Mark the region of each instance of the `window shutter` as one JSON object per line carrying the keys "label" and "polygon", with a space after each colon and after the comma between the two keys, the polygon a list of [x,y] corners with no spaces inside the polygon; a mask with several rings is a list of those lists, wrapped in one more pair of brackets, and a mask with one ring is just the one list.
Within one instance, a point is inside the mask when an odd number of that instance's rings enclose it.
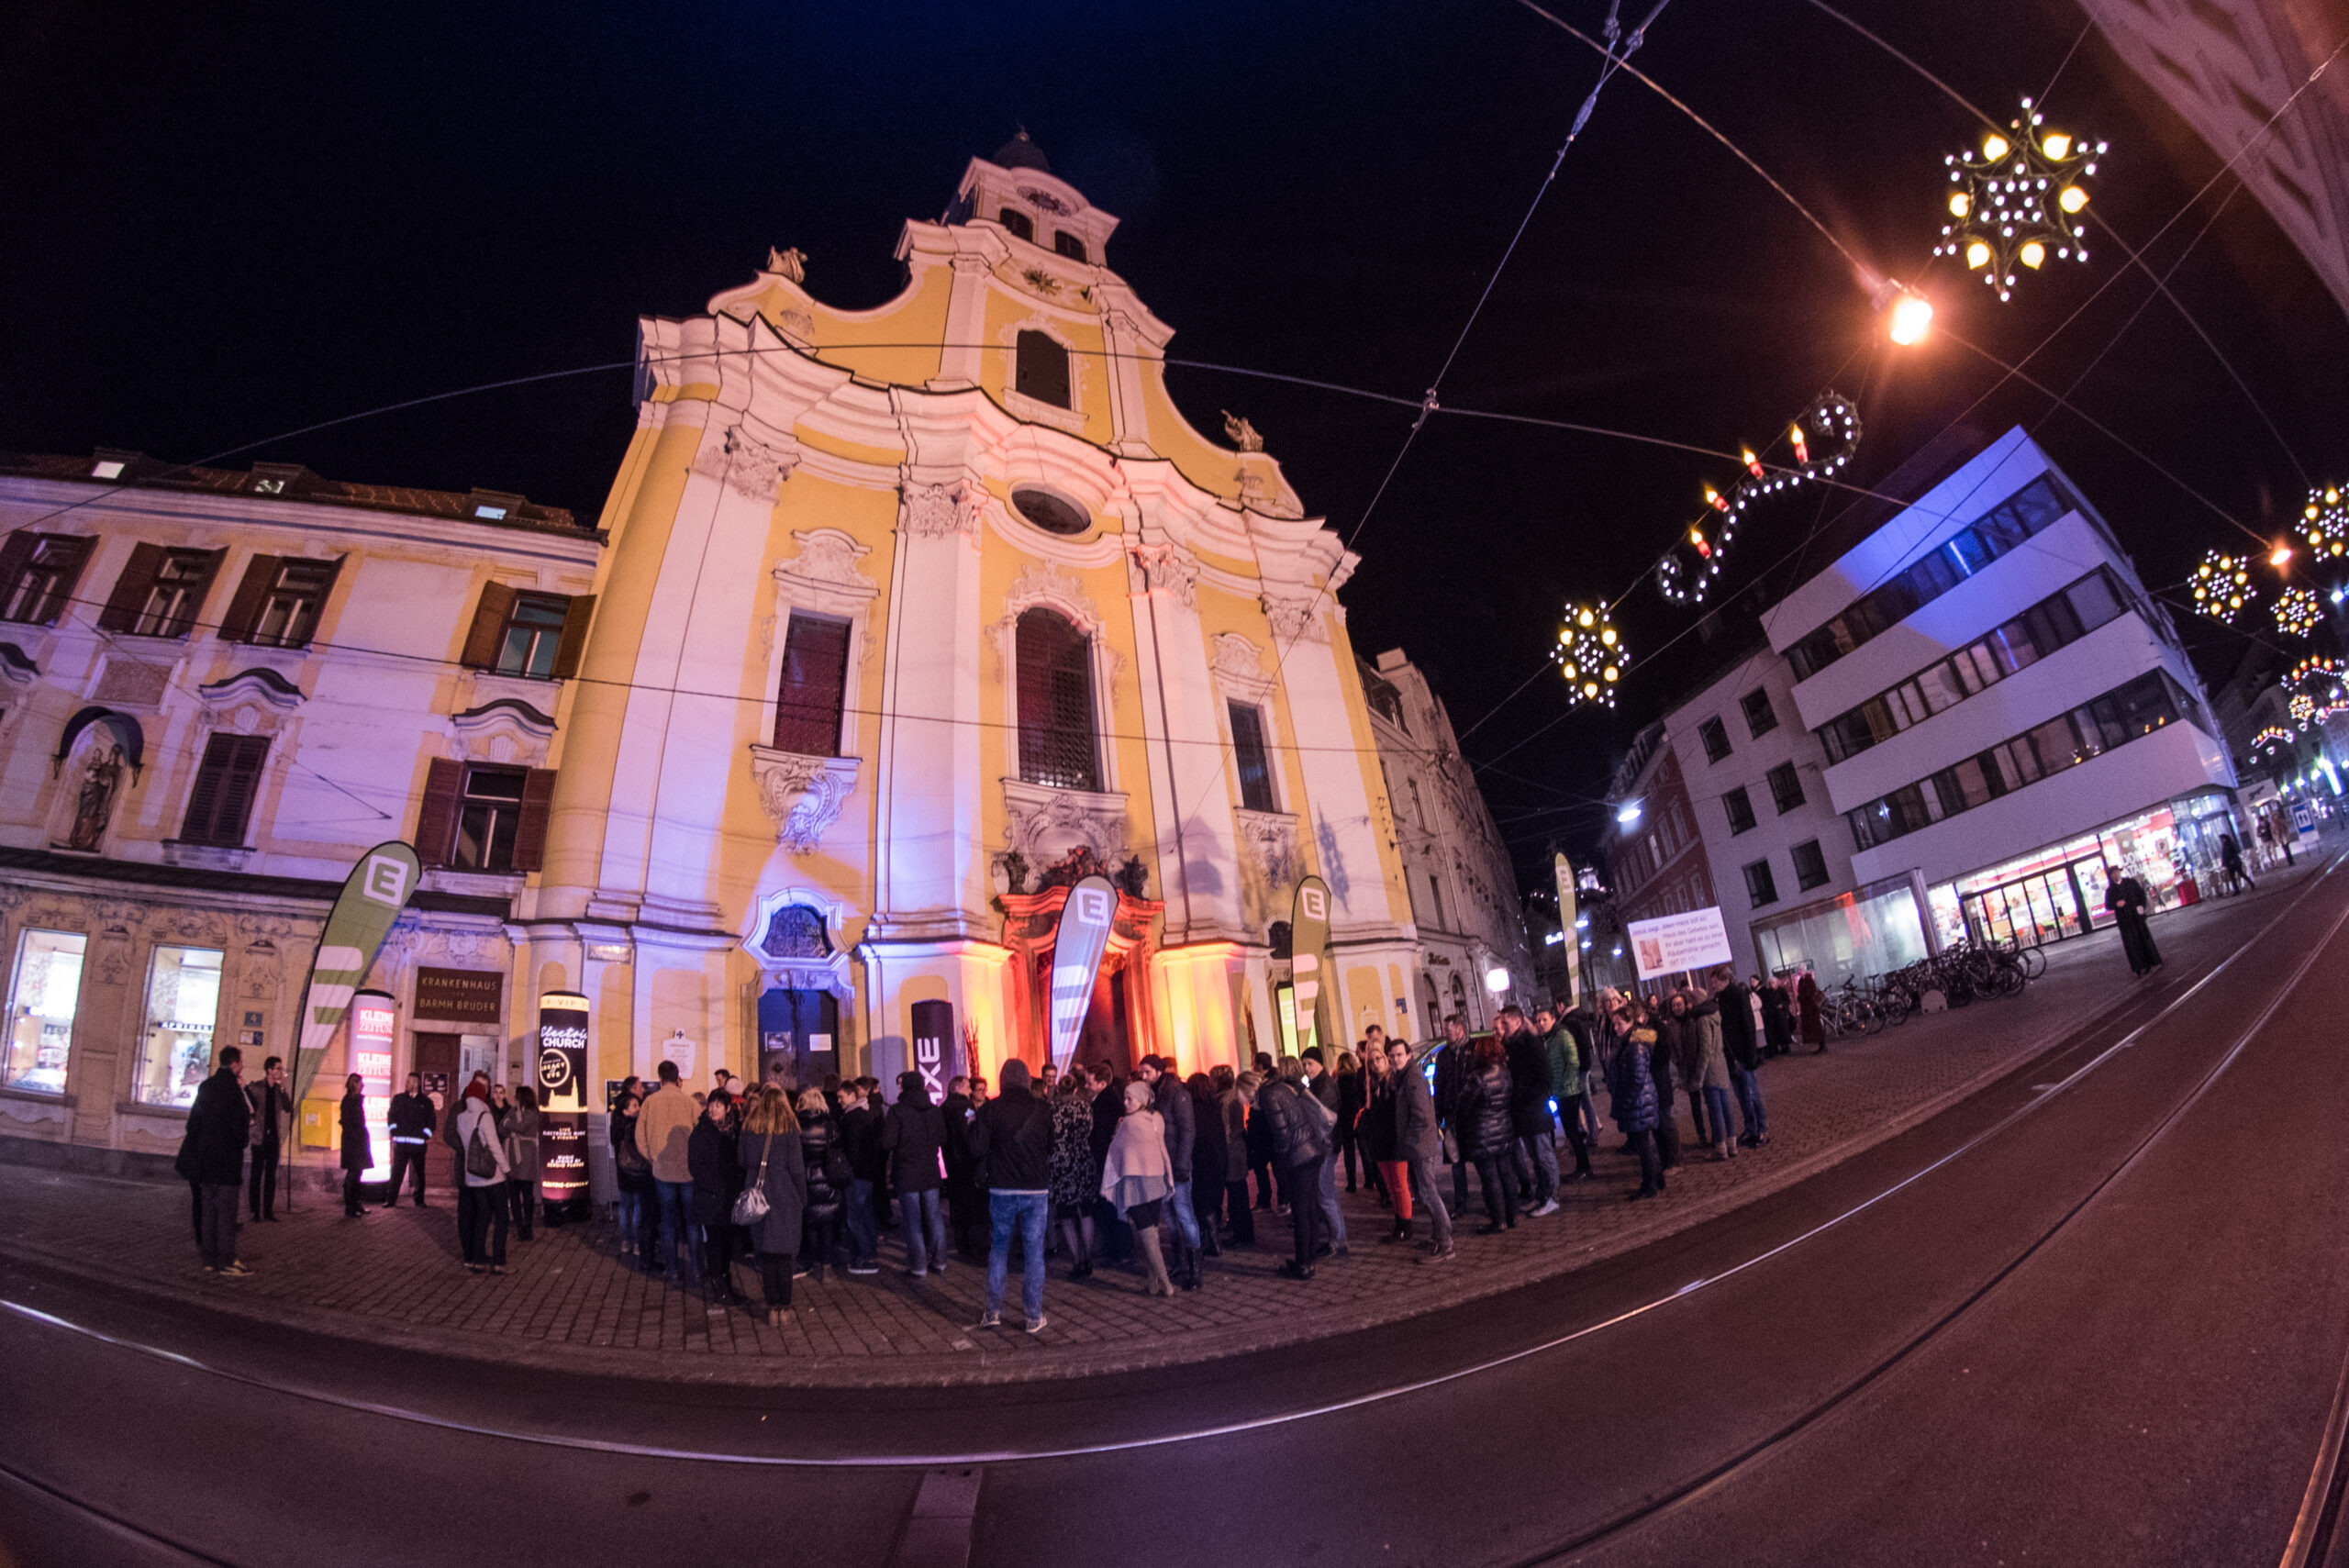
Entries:
{"label": "window shutter", "polygon": [[264,601],[276,580],[283,561],[274,555],[256,555],[250,560],[219,628],[219,637],[223,641],[241,642],[249,639],[260,617]]}
{"label": "window shutter", "polygon": [[191,793],[180,837],[181,841],[193,844],[209,844],[215,841],[214,829],[229,744],[236,737],[217,733],[209,738]]}
{"label": "window shutter", "polygon": [[180,836],[182,842],[235,848],[242,848],[245,831],[269,747],[268,737],[215,733],[207,740]]}
{"label": "window shutter", "polygon": [[20,573],[28,563],[39,541],[39,536],[29,528],[17,530],[0,542],[0,601],[12,597]]}
{"label": "window shutter", "polygon": [[533,872],[542,868],[555,773],[552,769],[530,769],[525,778],[519,818],[513,851],[513,867],[516,871]]}
{"label": "window shutter", "polygon": [[462,781],[464,763],[454,760],[436,759],[429,762],[416,832],[415,845],[423,866],[440,866],[448,863],[452,842],[457,802]]}
{"label": "window shutter", "polygon": [[71,602],[81,576],[94,552],[95,540],[90,538],[55,538],[52,542],[62,568],[55,585],[43,604],[39,619],[40,624],[52,624]]}
{"label": "window shutter", "polygon": [[303,638],[299,643],[288,645],[306,647],[317,632],[324,629],[325,615],[337,584],[341,567],[347,560],[347,556],[338,556],[327,564],[327,570],[318,587],[311,636]]}
{"label": "window shutter", "polygon": [[573,679],[578,673],[596,603],[596,595],[573,596],[568,602],[552,673],[557,680]]}
{"label": "window shutter", "polygon": [[111,632],[132,632],[167,553],[161,547],[142,541],[135,545],[128,563],[96,621],[100,629]]}
{"label": "window shutter", "polygon": [[497,661],[500,641],[517,598],[516,589],[493,581],[484,586],[462,655],[461,663],[477,669],[494,668]]}

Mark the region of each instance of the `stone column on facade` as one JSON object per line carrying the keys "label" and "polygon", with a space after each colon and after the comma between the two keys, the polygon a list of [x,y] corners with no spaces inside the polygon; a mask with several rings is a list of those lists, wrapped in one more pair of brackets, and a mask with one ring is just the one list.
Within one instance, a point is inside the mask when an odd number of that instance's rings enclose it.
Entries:
{"label": "stone column on facade", "polygon": [[1193,941],[1245,940],[1237,840],[1217,684],[1211,673],[1197,600],[1197,559],[1181,545],[1152,535],[1146,526],[1128,551],[1144,733],[1161,738],[1148,744],[1148,780],[1158,839],[1154,851],[1165,908],[1163,945],[1172,949]]}
{"label": "stone column on facade", "polygon": [[955,253],[950,263],[953,274],[949,300],[938,375],[929,384],[934,391],[951,391],[977,386],[982,377],[986,306],[990,293],[991,263],[985,255],[967,251]]}

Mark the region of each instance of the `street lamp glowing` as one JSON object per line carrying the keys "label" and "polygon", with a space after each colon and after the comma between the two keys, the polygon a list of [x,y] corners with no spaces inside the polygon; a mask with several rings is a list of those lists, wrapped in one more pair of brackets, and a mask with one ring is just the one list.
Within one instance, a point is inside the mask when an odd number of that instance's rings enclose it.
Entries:
{"label": "street lamp glowing", "polygon": [[1506,969],[1497,967],[1485,972],[1484,984],[1489,994],[1499,995],[1509,987],[1509,974]]}
{"label": "street lamp glowing", "polygon": [[1629,827],[1637,823],[1641,817],[1642,811],[1641,804],[1635,801],[1625,804],[1616,813],[1616,822],[1620,827]]}
{"label": "street lamp glowing", "polygon": [[1888,334],[1894,343],[1902,346],[1911,346],[1922,340],[1928,332],[1933,315],[1932,304],[1915,293],[1903,293],[1892,306]]}
{"label": "street lamp glowing", "polygon": [[2268,557],[2268,564],[2280,570],[2288,566],[2294,553],[2289,544],[2278,543]]}

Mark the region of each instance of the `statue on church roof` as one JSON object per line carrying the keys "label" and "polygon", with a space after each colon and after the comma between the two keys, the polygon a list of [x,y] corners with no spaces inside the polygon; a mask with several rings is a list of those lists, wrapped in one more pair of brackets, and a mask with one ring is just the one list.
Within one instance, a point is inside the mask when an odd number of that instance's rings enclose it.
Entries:
{"label": "statue on church roof", "polygon": [[1259,453],[1264,450],[1264,439],[1249,420],[1223,410],[1224,429],[1227,437],[1242,453]]}
{"label": "statue on church roof", "polygon": [[765,271],[782,276],[794,284],[804,283],[807,258],[804,252],[796,247],[779,251],[771,247]]}

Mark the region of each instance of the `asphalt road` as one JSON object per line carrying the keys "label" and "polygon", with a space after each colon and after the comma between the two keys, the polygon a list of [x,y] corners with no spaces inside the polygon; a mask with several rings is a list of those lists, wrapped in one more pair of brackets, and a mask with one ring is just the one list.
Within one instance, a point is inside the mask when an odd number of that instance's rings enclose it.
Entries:
{"label": "asphalt road", "polygon": [[[12,1563],[565,1563],[722,1559],[818,1564],[1385,1563],[2276,1563],[2286,1550],[2349,1352],[2349,1259],[2338,1245],[2349,1186],[2349,1083],[2335,1021],[2349,1010],[2349,869],[2180,940],[2157,976],[2133,984],[2115,953],[2111,1007],[2006,1079],[1931,1121],[1804,1184],[1653,1246],[1556,1281],[1378,1330],[1219,1365],[1029,1389],[818,1394],[578,1379],[423,1358],[99,1299],[63,1279],[0,1267],[0,1560]],[[2027,1028],[2028,998],[1985,1025]]]}

